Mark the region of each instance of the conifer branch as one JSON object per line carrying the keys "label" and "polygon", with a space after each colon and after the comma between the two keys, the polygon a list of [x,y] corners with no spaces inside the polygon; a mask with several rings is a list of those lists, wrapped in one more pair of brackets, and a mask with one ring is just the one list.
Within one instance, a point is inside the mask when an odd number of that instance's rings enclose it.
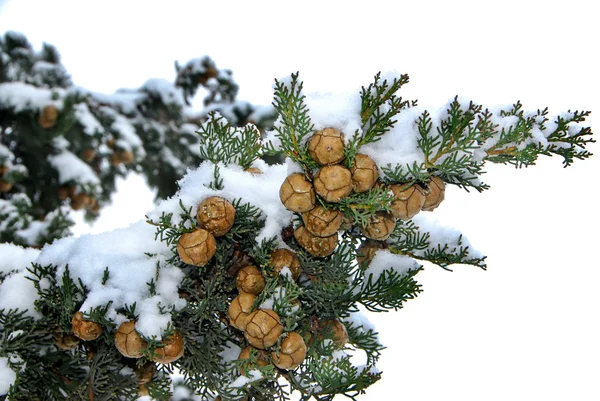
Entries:
{"label": "conifer branch", "polygon": [[290,81],[286,82],[275,80],[273,105],[280,116],[274,127],[276,133],[276,137],[280,139],[281,143],[281,149],[286,156],[301,164],[307,172],[312,168],[319,167],[309,155],[305,143],[305,138],[314,132],[314,126],[309,116],[307,107],[304,101],[305,97],[302,92],[303,84],[298,78],[298,73],[292,73]]}

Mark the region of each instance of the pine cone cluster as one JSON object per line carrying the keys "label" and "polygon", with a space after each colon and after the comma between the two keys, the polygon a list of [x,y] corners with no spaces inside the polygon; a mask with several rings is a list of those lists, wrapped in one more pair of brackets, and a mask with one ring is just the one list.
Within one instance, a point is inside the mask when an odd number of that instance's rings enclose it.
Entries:
{"label": "pine cone cluster", "polygon": [[[255,304],[257,297],[265,288],[265,279],[260,270],[252,265],[247,265],[238,272],[235,283],[239,293],[232,301],[228,310],[229,321],[231,326],[243,332],[247,345],[242,351],[237,359],[244,360],[248,359],[250,364],[255,367],[265,366],[272,363],[280,369],[293,369],[303,362],[306,355],[306,346],[301,335],[294,332],[284,333],[284,329],[278,314],[271,309],[257,308]],[[285,249],[278,249],[271,254],[270,262],[272,269],[272,274],[280,274],[285,267],[289,270],[291,277],[295,280],[300,276],[301,270],[299,260],[292,251]],[[280,347],[268,353],[267,350],[275,346],[280,341]],[[245,374],[243,367],[240,373]],[[257,356],[251,358],[251,353]]]}
{"label": "pine cone cluster", "polygon": [[[143,357],[148,346],[147,342],[143,339],[135,329],[135,321],[131,320],[123,323],[119,326],[114,336],[115,345],[118,351],[125,357],[137,359]],[[155,348],[150,358],[151,361],[164,364],[168,364],[173,362],[180,358],[184,353],[184,341],[182,336],[179,332],[175,331],[161,341],[162,346]]]}
{"label": "pine cone cluster", "polygon": [[113,166],[117,166],[121,164],[127,165],[132,163],[135,161],[135,157],[134,153],[128,150],[124,149],[115,149],[111,156],[111,163]]}
{"label": "pine cone cluster", "polygon": [[216,238],[224,235],[232,228],[235,217],[235,209],[231,203],[222,197],[213,196],[203,200],[198,207],[196,219],[199,227],[193,231],[182,234],[178,242],[177,251],[180,258],[184,263],[200,267],[207,264],[216,252]]}
{"label": "pine cone cluster", "polygon": [[295,229],[294,236],[299,245],[313,256],[322,258],[331,255],[337,246],[339,230],[350,230],[354,224],[351,218],[343,214],[337,204],[353,193],[364,193],[376,187],[384,188],[394,196],[389,208],[375,213],[360,230],[366,238],[376,241],[385,241],[394,230],[397,219],[407,220],[413,218],[420,210],[430,211],[436,208],[444,198],[444,182],[438,177],[434,175],[426,185],[415,183],[400,183],[387,185],[380,181],[377,165],[368,155],[356,153],[351,169],[346,168],[342,163],[345,159],[344,134],[331,126],[313,134],[308,141],[308,152],[313,161],[320,166],[312,178],[302,173],[294,173],[287,177],[280,189],[280,200],[288,210],[301,214],[303,224]]}
{"label": "pine cone cluster", "polygon": [[83,192],[77,192],[76,186],[72,185],[62,185],[57,188],[57,197],[62,201],[69,199],[70,201],[70,205],[73,210],[78,210],[85,209],[93,213],[98,213],[100,209],[100,204],[94,196],[87,194]]}

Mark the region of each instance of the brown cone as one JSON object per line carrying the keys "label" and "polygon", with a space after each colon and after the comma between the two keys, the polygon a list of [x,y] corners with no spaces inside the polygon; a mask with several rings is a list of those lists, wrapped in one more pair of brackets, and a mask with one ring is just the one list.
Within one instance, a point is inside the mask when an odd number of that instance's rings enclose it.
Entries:
{"label": "brown cone", "polygon": [[167,364],[171,363],[175,361],[181,357],[184,353],[184,342],[183,338],[179,332],[174,331],[174,333],[160,342],[165,346],[154,349],[154,354],[151,360],[158,363]]}
{"label": "brown cone", "polygon": [[147,346],[147,344],[135,330],[135,321],[129,321],[120,325],[115,334],[115,346],[120,353],[126,357],[131,358],[140,358],[142,357]]}
{"label": "brown cone", "polygon": [[357,251],[357,261],[362,268],[367,268],[369,264],[375,255],[378,250],[385,248],[385,243],[381,241],[369,240],[363,242],[360,246]]}
{"label": "brown cone", "polygon": [[273,311],[269,309],[258,309],[251,314],[248,318],[246,327],[244,333],[246,340],[253,346],[260,349],[265,349],[274,345],[277,341],[279,337],[283,332],[283,328],[279,316]]}
{"label": "brown cone", "polygon": [[54,127],[57,121],[59,113],[57,108],[52,105],[48,105],[43,108],[38,118],[38,123],[42,128],[47,129]]}
{"label": "brown cone", "polygon": [[98,338],[102,332],[102,326],[98,323],[87,320],[84,320],[82,312],[78,312],[73,316],[72,323],[72,330],[74,335],[82,340],[88,341],[94,340]]}
{"label": "brown cone", "polygon": [[349,195],[352,190],[352,185],[351,172],[347,169],[339,165],[329,165],[321,168],[315,176],[314,183],[315,191],[328,202],[338,202],[343,198]]}
{"label": "brown cone", "polygon": [[327,237],[318,237],[311,234],[304,226],[299,226],[294,232],[294,236],[300,245],[313,256],[318,257],[325,257],[331,255],[337,246],[338,239],[338,235],[337,231],[334,235]]}
{"label": "brown cone", "polygon": [[245,330],[247,323],[248,317],[252,312],[252,308],[254,303],[256,299],[255,295],[248,293],[241,293],[233,299],[228,309],[228,315],[230,323],[232,326],[240,330]]}
{"label": "brown cone", "polygon": [[321,332],[328,336],[325,338],[330,338],[334,343],[340,347],[342,347],[346,344],[348,340],[348,336],[346,328],[340,321],[336,320],[327,320],[320,322],[319,326]]}
{"label": "brown cone", "polygon": [[303,338],[301,335],[295,332],[290,332],[285,339],[281,342],[281,346],[279,352],[272,352],[271,357],[274,363],[278,368],[288,370],[294,369],[300,365],[304,360],[306,356],[307,348]]}
{"label": "brown cone", "polygon": [[221,197],[213,196],[203,200],[198,207],[197,218],[199,226],[212,233],[216,238],[224,235],[232,228],[235,218],[235,209],[229,201]]}
{"label": "brown cone", "polygon": [[53,337],[53,342],[59,349],[64,350],[69,350],[73,348],[78,345],[79,339],[75,336],[71,334],[66,334],[62,332],[56,332]]}
{"label": "brown cone", "polygon": [[376,164],[369,156],[358,153],[355,157],[355,162],[351,169],[353,190],[358,193],[370,190],[375,184],[379,176],[378,170]]}
{"label": "brown cone", "polygon": [[361,232],[367,237],[374,240],[382,241],[388,238],[391,234],[395,228],[396,220],[391,214],[383,212],[377,212],[369,221],[365,227],[361,227]]}
{"label": "brown cone", "polygon": [[214,255],[216,251],[216,241],[213,235],[207,231],[201,228],[199,228],[192,232],[182,234],[177,246],[177,251],[181,260],[185,263],[201,267],[207,264]]}
{"label": "brown cone", "polygon": [[343,220],[343,215],[340,211],[332,209],[326,209],[321,206],[317,206],[310,211],[301,215],[306,229],[313,235],[321,237],[327,237],[333,235],[339,230]]}
{"label": "brown cone", "polygon": [[270,261],[271,265],[273,269],[273,273],[278,275],[284,267],[287,267],[290,271],[294,280],[298,279],[302,271],[301,265],[299,260],[297,256],[293,251],[286,249],[281,248],[276,250],[271,254]]}
{"label": "brown cone", "polygon": [[236,282],[236,286],[239,292],[249,293],[255,295],[257,295],[261,293],[265,286],[265,280],[260,271],[255,266],[249,265],[240,270],[237,275]]}
{"label": "brown cone", "polygon": [[[238,360],[247,360],[251,359],[251,353],[253,349],[256,353],[256,367],[263,367],[269,365],[265,351],[256,348],[251,346],[243,348],[238,357]],[[246,374],[245,370],[242,366],[239,371],[242,375]],[[250,371],[255,366],[249,365]]]}
{"label": "brown cone", "polygon": [[396,218],[404,220],[409,220],[422,210],[422,208],[426,199],[426,195],[419,185],[415,184],[407,188],[406,189],[406,184],[394,184],[390,188],[394,195],[394,199],[390,206],[392,215]]}
{"label": "brown cone", "polygon": [[440,177],[433,176],[428,184],[428,190],[425,201],[423,205],[422,210],[427,211],[432,211],[439,206],[445,197],[445,184]]}
{"label": "brown cone", "polygon": [[9,192],[12,188],[13,184],[2,179],[0,179],[0,192]]}
{"label": "brown cone", "polygon": [[331,127],[329,127],[322,130],[316,131],[311,137],[308,142],[308,150],[309,154],[313,160],[321,165],[327,165],[341,162],[344,158],[344,136],[340,131]]}
{"label": "brown cone", "polygon": [[295,173],[288,176],[282,185],[279,193],[280,199],[283,204],[288,210],[301,213],[306,212],[315,207],[315,191],[312,183],[309,182],[303,174]]}

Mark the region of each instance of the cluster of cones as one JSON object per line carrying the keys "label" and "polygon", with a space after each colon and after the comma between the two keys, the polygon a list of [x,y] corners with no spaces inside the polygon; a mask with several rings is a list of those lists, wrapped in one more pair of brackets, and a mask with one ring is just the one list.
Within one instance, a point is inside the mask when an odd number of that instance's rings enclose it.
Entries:
{"label": "cluster of cones", "polygon": [[[305,359],[306,347],[302,338],[298,333],[289,333],[280,343],[279,352],[272,352],[269,360],[265,350],[274,346],[284,333],[280,317],[271,309],[254,309],[255,300],[265,287],[265,280],[260,270],[252,265],[247,265],[237,272],[236,286],[240,294],[233,299],[228,310],[229,320],[232,327],[243,331],[249,346],[242,350],[238,359],[250,359],[252,350],[256,351],[259,367],[272,362],[281,369],[293,369]],[[182,234],[177,246],[178,255],[183,262],[200,267],[206,265],[216,253],[216,237],[223,236],[232,228],[235,217],[235,209],[229,201],[221,197],[213,196],[203,200],[198,207],[197,216],[198,227],[194,231]],[[274,274],[278,274],[286,266],[289,270],[293,278],[297,279],[301,272],[300,264],[295,254],[287,249],[279,249],[270,256]]]}
{"label": "cluster of cones", "polygon": [[[241,365],[241,374],[246,374],[246,370],[271,364],[280,369],[287,370],[295,369],[305,360],[307,351],[305,339],[299,332],[285,332],[279,315],[272,309],[262,308],[257,305],[257,299],[264,289],[267,282],[260,269],[249,262],[237,272],[235,284],[239,294],[231,302],[228,309],[228,318],[230,326],[242,332],[247,343],[238,356],[239,360],[244,361]],[[235,217],[235,209],[229,201],[221,197],[213,196],[203,200],[198,207],[197,216],[198,227],[193,231],[182,234],[177,246],[178,255],[184,263],[201,267],[209,263],[216,251],[216,237],[224,235],[232,228]],[[268,272],[275,276],[282,274],[293,280],[298,280],[302,272],[301,264],[296,254],[289,249],[281,248],[275,250],[270,256]],[[342,347],[348,339],[344,324],[335,320],[321,321],[317,329],[323,338],[328,331],[333,341]]]}
{"label": "cluster of cones", "polygon": [[84,208],[89,211],[93,213],[98,213],[100,209],[100,205],[96,198],[83,192],[76,192],[76,187],[72,185],[60,185],[57,190],[57,196],[61,201],[69,199],[71,208],[76,211]]}
{"label": "cluster of cones", "polygon": [[205,266],[212,258],[216,252],[216,237],[224,236],[232,228],[235,218],[235,209],[229,201],[221,197],[213,196],[203,200],[198,207],[197,214],[197,220],[198,226],[193,231],[182,234],[178,242],[177,251],[180,258],[184,263],[200,267]]}
{"label": "cluster of cones", "polygon": [[[315,132],[308,141],[308,151],[311,158],[321,166],[312,179],[305,174],[295,173],[288,176],[280,188],[280,200],[288,210],[301,214],[303,223],[293,233],[297,241],[307,252],[316,257],[325,257],[332,254],[338,244],[338,230],[353,228],[352,223],[335,205],[353,193],[363,193],[375,187],[380,187],[392,193],[394,198],[389,206],[390,212],[377,211],[364,226],[359,227],[363,235],[369,239],[377,241],[385,241],[394,230],[397,219],[409,220],[422,210],[430,211],[436,208],[444,198],[445,186],[443,181],[437,176],[432,177],[428,183],[422,186],[417,183],[400,183],[388,185],[380,181],[377,165],[369,156],[360,153],[356,154],[352,167],[348,169],[342,164],[346,156],[345,152],[344,135],[337,129],[330,127]],[[323,206],[317,202],[317,194],[322,202]]]}
{"label": "cluster of cones", "polygon": [[[136,373],[141,392],[147,391],[145,385],[151,380],[156,368],[155,363],[170,364],[184,355],[184,341],[180,333],[176,331],[161,341],[161,347],[155,348],[153,352],[149,357],[149,361],[137,369]],[[78,345],[80,341],[92,341],[98,339],[103,332],[103,327],[99,323],[84,319],[82,312],[78,312],[73,315],[71,333],[57,332],[54,337],[54,343],[59,349],[69,350]],[[148,344],[135,330],[135,321],[131,320],[123,323],[118,327],[114,335],[115,346],[122,355],[128,358],[141,358],[145,354]]]}
{"label": "cluster of cones", "polygon": [[[243,332],[248,345],[240,353],[238,359],[248,361],[246,365],[255,366],[265,366],[271,363],[281,369],[287,370],[294,369],[304,361],[307,350],[303,336],[296,332],[289,332],[285,333],[279,315],[271,309],[259,308],[255,307],[257,297],[263,290],[265,286],[265,279],[259,269],[252,265],[248,265],[239,271],[236,278],[236,285],[239,295],[233,299],[228,310],[229,321],[231,326]],[[297,280],[302,271],[299,261],[295,253],[287,249],[278,249],[271,254],[270,263],[274,275],[280,274],[285,267],[293,280]],[[243,367],[241,373],[245,374]]]}

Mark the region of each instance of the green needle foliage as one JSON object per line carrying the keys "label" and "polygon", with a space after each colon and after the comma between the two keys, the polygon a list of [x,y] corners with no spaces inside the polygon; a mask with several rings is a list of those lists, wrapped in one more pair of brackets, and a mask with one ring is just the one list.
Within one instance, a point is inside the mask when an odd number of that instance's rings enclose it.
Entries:
{"label": "green needle foliage", "polygon": [[[172,196],[178,189],[177,183],[191,166],[195,166],[211,155],[199,152],[202,136],[196,134],[207,120],[218,114],[227,118],[232,126],[241,127],[235,136],[244,144],[272,125],[275,115],[271,106],[258,106],[236,99],[239,88],[230,70],[219,69],[214,61],[207,56],[190,60],[183,65],[176,64],[176,82],[150,78],[138,89],[122,89],[111,95],[92,92],[74,85],[61,60],[57,49],[46,43],[40,51],[35,51],[24,35],[9,31],[0,37],[0,220],[0,241],[30,246],[40,246],[69,235],[72,224],[70,209],[83,211],[87,221],[95,220],[103,206],[109,204],[118,179],[133,173],[141,174],[160,200]],[[190,102],[201,87],[208,91],[202,111],[190,110]],[[249,165],[255,154],[243,147],[237,149],[240,165]]]}
{"label": "green needle foliage", "polygon": [[[580,126],[590,112],[568,112],[551,120],[546,109],[525,113],[520,103],[496,113],[474,103],[453,99],[439,117],[417,109],[416,101],[403,100],[398,91],[408,82],[408,75],[385,79],[378,73],[371,84],[361,89],[360,128],[346,137],[343,167],[353,169],[358,152],[378,156],[378,148],[388,135],[413,135],[418,157],[378,164],[379,181],[365,192],[353,192],[332,203],[317,193],[314,204],[345,217],[334,239],[313,236],[308,245],[293,234],[304,222],[302,213],[277,209],[274,205],[245,198],[273,188],[270,181],[281,166],[268,166],[261,179],[242,171],[266,155],[287,157],[297,164],[311,186],[321,166],[309,155],[306,143],[315,130],[297,72],[288,79],[276,81],[273,105],[278,114],[270,141],[263,141],[254,124],[240,127],[226,118],[227,110],[209,112],[191,142],[201,147],[197,155],[205,161],[210,183],[188,183],[159,212],[146,218],[163,250],[145,253],[146,258],[154,258],[152,275],[142,283],[148,299],[158,299],[159,317],[170,317],[161,338],[141,336],[146,345],[139,359],[126,357],[115,349],[115,329],[124,319],[140,321],[148,306],[134,301],[113,309],[124,293],[88,310],[83,318],[102,326],[102,335],[86,342],[73,337],[72,318],[96,288],[114,285],[113,255],[102,262],[97,284],[86,286],[70,264],[31,264],[27,276],[37,291],[35,318],[19,310],[0,309],[0,356],[17,377],[4,399],[130,400],[145,394],[157,400],[290,400],[293,394],[303,400],[328,401],[339,395],[356,401],[374,383],[387,376],[376,367],[384,348],[364,314],[397,311],[422,291],[417,275],[426,266],[436,265],[447,270],[458,263],[486,269],[485,256],[472,249],[461,233],[438,227],[416,212],[432,212],[442,199],[446,184],[481,191],[489,187],[479,180],[487,161],[523,167],[533,165],[539,155],[562,155],[565,166],[592,156],[585,148],[592,140],[590,128]],[[213,237],[217,249],[205,264],[188,265],[177,251],[182,235],[212,229],[195,217],[197,205],[190,204],[193,191],[227,198],[235,210],[232,228],[223,235]],[[168,364],[154,362],[171,336],[178,332],[184,340],[184,355]],[[239,314],[243,276],[238,273],[251,265],[259,271],[251,277],[262,285]],[[393,189],[411,190],[421,199],[411,218],[393,218],[399,204],[410,207]],[[166,301],[163,277],[176,271],[181,277],[175,293],[167,297],[186,301],[177,307]],[[259,336],[249,328],[258,327],[265,336],[275,333],[274,343],[249,349],[247,359],[239,356]],[[5,220],[17,218],[5,210],[31,207],[24,198],[15,197],[0,206]],[[190,65],[177,69],[188,74],[178,81],[188,88],[199,79]],[[17,268],[0,273],[0,285],[21,273]],[[229,99],[236,86],[225,86],[213,99]],[[241,174],[255,186],[227,181],[232,174]],[[292,258],[281,265],[272,255],[282,249]],[[329,254],[315,252],[312,246],[334,243]],[[208,252],[207,242],[190,245],[190,251]],[[268,237],[262,233],[276,219],[278,232]],[[216,78],[214,66],[205,59],[199,65]],[[13,225],[25,230],[31,222],[17,219]],[[132,237],[118,240],[140,242],[134,231],[127,232]],[[288,366],[283,362],[287,352],[294,356]],[[212,219],[220,219],[218,209],[209,211]],[[280,187],[286,177],[282,174],[274,185]],[[387,225],[375,226],[382,215]],[[261,321],[259,311],[271,317]],[[15,238],[20,232],[14,229],[9,235]],[[65,229],[57,221],[56,230]]]}

